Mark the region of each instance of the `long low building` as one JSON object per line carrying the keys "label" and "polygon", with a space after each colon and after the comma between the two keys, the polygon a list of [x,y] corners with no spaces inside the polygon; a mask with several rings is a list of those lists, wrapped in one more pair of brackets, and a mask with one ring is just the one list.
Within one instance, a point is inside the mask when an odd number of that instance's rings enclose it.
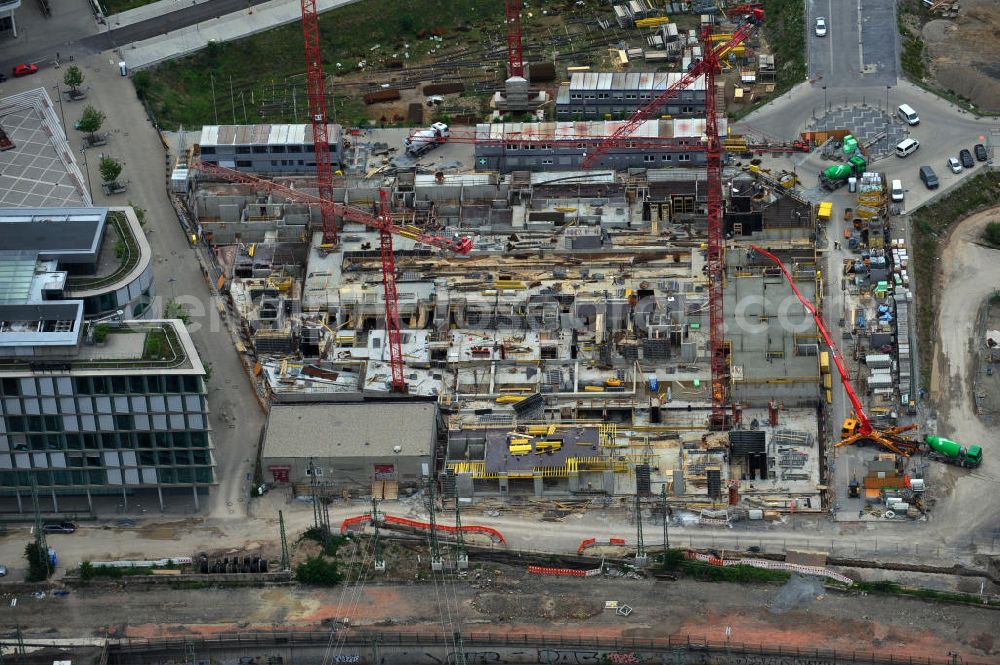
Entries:
{"label": "long low building", "polygon": [[[625,118],[646,105],[671,86],[679,82],[683,75],[677,72],[661,73],[643,72],[621,73],[599,72],[578,72],[573,74],[569,82],[561,85],[556,98],[556,119],[561,120],[598,120],[610,118],[617,119]],[[676,117],[704,116],[705,104],[705,80],[702,75],[660,107],[658,114]]]}
{"label": "long low building", "polygon": [[[515,171],[562,171],[579,169],[588,150],[593,149],[601,140],[614,134],[624,121],[513,123],[483,123],[476,126],[475,161],[477,170],[506,172]],[[594,167],[606,169],[690,167],[704,165],[706,161],[704,149],[706,124],[705,119],[655,119],[640,124],[630,136],[620,140],[619,144],[606,152]],[[725,136],[727,124],[725,118],[719,118],[719,134]]]}
{"label": "long low building", "polygon": [[417,485],[422,476],[431,472],[431,463],[438,430],[438,410],[435,402],[378,402],[273,404],[269,413],[261,455],[265,481],[279,485],[317,482],[328,491],[370,494],[374,483],[387,482],[393,485]]}
{"label": "long low building", "polygon": [[[209,125],[203,127],[198,145],[202,161],[238,170],[259,173],[314,173],[316,165],[312,124],[260,124],[256,125]],[[328,139],[331,161],[335,167],[343,162],[343,134],[340,124],[328,124]]]}

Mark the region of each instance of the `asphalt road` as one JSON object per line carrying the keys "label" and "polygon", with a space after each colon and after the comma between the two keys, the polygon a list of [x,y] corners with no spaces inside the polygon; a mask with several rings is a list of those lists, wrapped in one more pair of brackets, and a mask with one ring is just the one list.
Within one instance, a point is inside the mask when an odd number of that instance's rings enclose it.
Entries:
{"label": "asphalt road", "polygon": [[43,18],[35,2],[24,2],[18,14],[19,38],[4,45],[2,71],[9,71],[14,64],[25,62],[38,64],[42,69],[54,62],[57,52],[61,61],[85,57],[184,28],[230,13],[243,10],[263,3],[268,0],[204,0],[192,6],[137,23],[110,30],[104,25],[97,24],[86,0],[61,0],[53,5],[53,18]]}
{"label": "asphalt road", "polygon": [[[820,0],[806,0],[808,77],[833,90],[843,88],[894,85],[897,81],[897,42],[894,0]],[[815,19],[820,16],[826,17],[829,32],[824,38],[815,35]]]}

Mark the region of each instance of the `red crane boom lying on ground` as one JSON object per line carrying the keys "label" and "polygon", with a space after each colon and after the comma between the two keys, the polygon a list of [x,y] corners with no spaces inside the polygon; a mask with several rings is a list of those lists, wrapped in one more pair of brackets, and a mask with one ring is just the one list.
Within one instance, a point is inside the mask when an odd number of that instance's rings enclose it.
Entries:
{"label": "red crane boom lying on ground", "polygon": [[842,428],[842,439],[835,447],[848,445],[860,440],[870,440],[899,455],[908,456],[917,450],[919,444],[897,435],[915,429],[916,425],[898,426],[879,431],[874,428],[850,382],[849,373],[844,364],[841,352],[829,333],[822,316],[813,304],[805,298],[795,284],[789,271],[780,259],[772,253],[757,246],[751,246],[751,250],[773,262],[779,269],[800,302],[813,318],[820,333],[829,349],[842,381],[844,389],[853,408],[857,419],[851,418],[846,419]]}

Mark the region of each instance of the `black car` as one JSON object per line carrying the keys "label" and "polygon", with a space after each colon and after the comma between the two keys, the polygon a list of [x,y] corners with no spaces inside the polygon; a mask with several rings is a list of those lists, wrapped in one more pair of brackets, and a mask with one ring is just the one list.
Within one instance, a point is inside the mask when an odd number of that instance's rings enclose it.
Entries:
{"label": "black car", "polygon": [[0,73],[0,82],[6,82],[8,77],[7,76],[7,75],[1,72]]}
{"label": "black car", "polygon": [[987,161],[987,152],[983,144],[976,144],[974,147],[975,157],[980,161]]}
{"label": "black car", "polygon": [[959,158],[964,168],[971,168],[975,166],[975,163],[971,153],[968,149],[962,149],[959,153]]}
{"label": "black car", "polygon": [[43,525],[43,530],[47,533],[54,533],[71,534],[76,531],[77,527],[73,522],[61,522],[59,523],[47,523]]}

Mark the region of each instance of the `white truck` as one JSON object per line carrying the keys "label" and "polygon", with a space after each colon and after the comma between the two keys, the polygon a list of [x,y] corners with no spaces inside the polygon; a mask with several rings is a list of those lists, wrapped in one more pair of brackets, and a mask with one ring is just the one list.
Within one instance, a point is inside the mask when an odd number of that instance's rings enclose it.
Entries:
{"label": "white truck", "polygon": [[449,135],[449,128],[447,124],[439,122],[435,122],[427,129],[421,130],[403,140],[404,146],[406,154],[416,157],[420,157],[427,152],[445,141]]}

